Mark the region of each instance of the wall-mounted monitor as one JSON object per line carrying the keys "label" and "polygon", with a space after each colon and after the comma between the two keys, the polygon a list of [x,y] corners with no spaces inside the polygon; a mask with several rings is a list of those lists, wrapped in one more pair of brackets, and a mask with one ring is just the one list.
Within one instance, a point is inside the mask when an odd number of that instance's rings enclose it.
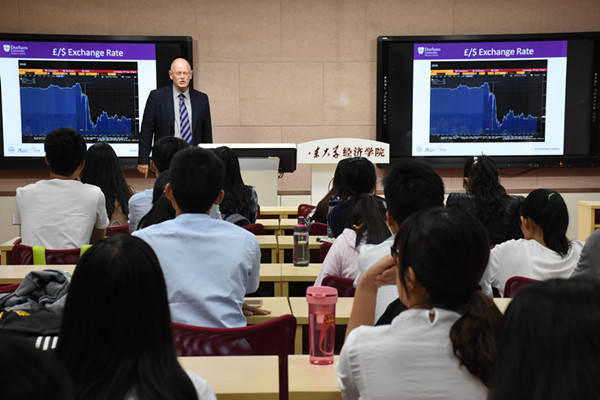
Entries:
{"label": "wall-mounted monitor", "polygon": [[583,167],[600,166],[600,122],[598,118],[598,93],[600,69],[600,32],[589,33],[400,37],[383,36],[378,38],[377,111],[377,139],[389,143],[392,162],[409,157],[417,158],[439,168],[462,168],[466,157],[483,154],[492,156],[499,167]]}
{"label": "wall-mounted monitor", "polygon": [[81,133],[89,145],[99,141],[105,141],[113,147],[125,167],[133,168],[137,163],[139,129],[147,97],[151,90],[169,84],[168,70],[173,59],[183,57],[192,62],[192,37],[87,36],[51,35],[0,34],[0,166],[7,168],[43,168],[44,144],[45,136],[54,129],[61,127],[69,127]]}

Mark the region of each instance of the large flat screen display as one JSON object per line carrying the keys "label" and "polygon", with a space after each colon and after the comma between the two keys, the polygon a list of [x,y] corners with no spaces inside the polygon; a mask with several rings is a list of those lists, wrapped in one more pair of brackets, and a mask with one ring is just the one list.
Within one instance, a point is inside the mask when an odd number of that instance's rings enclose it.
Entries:
{"label": "large flat screen display", "polygon": [[597,118],[597,102],[600,50],[598,33],[583,34],[437,37],[378,37],[378,106],[377,131],[378,139],[389,143],[392,161],[409,157],[418,158],[438,167],[462,167],[465,157],[482,154],[493,156],[500,167],[600,166],[599,129]]}
{"label": "large flat screen display", "polygon": [[99,141],[110,143],[124,164],[136,165],[140,124],[146,100],[150,91],[169,82],[168,71],[171,60],[177,57],[185,57],[191,61],[191,37],[89,37],[58,36],[41,38],[36,35],[6,35],[0,35],[0,63],[1,137],[2,142],[0,163],[9,167],[33,167],[42,165],[44,139],[49,132],[60,127],[69,127],[81,133],[89,145]]}

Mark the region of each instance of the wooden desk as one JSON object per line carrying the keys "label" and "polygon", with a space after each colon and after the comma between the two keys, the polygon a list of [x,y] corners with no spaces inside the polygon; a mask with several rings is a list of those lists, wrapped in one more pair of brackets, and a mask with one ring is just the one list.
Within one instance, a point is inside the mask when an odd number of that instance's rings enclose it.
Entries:
{"label": "wooden desk", "polygon": [[[287,297],[261,297],[263,303],[260,308],[271,311],[271,314],[265,315],[255,315],[247,317],[247,324],[250,325],[256,324],[270,320],[286,314],[292,314],[290,306]],[[256,298],[247,298],[250,299],[258,299]]]}
{"label": "wooden desk", "polygon": [[13,284],[22,282],[27,274],[32,271],[39,271],[47,269],[54,269],[68,272],[72,275],[76,265],[6,265],[1,267],[0,268],[0,284]]}
{"label": "wooden desk", "polygon": [[[183,368],[192,371],[207,380],[214,390],[219,400],[239,399],[244,400],[261,400],[278,399],[278,356],[204,356],[202,357],[179,357],[179,361]],[[327,365],[316,365],[310,364],[308,355],[289,355],[288,360],[289,392],[290,400],[341,400],[341,395],[337,383],[337,376],[335,370],[335,364]]]}
{"label": "wooden desk", "polygon": [[289,282],[314,282],[321,268],[322,264],[320,263],[312,263],[305,267],[297,267],[292,264],[285,264],[281,264],[281,284],[282,296],[289,296]]}
{"label": "wooden desk", "polygon": [[259,224],[263,225],[267,234],[279,235],[280,233],[280,220],[277,218],[272,218],[264,219],[260,218],[262,219],[257,219],[255,223],[259,223]]}
{"label": "wooden desk", "polygon": [[280,219],[289,218],[297,216],[297,212],[298,206],[260,206],[260,218],[267,217],[274,217]]}
{"label": "wooden desk", "polygon": [[279,399],[278,356],[203,356],[201,357],[179,357],[179,361],[183,368],[194,372],[207,380],[215,392],[219,400],[275,400]]}
{"label": "wooden desk", "polygon": [[267,249],[271,251],[271,263],[278,263],[278,240],[277,236],[273,235],[257,235],[256,237],[258,242],[261,249]]}
{"label": "wooden desk", "polygon": [[260,282],[273,282],[274,288],[274,296],[278,297],[283,295],[281,280],[281,264],[275,263],[261,263],[260,268]]}
{"label": "wooden desk", "polygon": [[[335,364],[327,365],[316,365],[309,363],[309,355],[290,355],[288,358],[289,384],[290,400],[341,400],[341,395],[340,390],[337,384],[337,375],[335,369]],[[336,363],[339,357],[335,356]]]}
{"label": "wooden desk", "polygon": [[4,243],[0,244],[0,253],[1,259],[0,261],[1,265],[9,265],[12,263],[12,259],[11,255],[14,244],[13,243],[20,237],[15,237]]}
{"label": "wooden desk", "polygon": [[503,314],[505,313],[506,309],[511,301],[513,299],[511,298],[494,298],[494,301],[496,305]]}
{"label": "wooden desk", "polygon": [[[295,343],[295,350],[296,354],[301,354],[303,341],[302,334],[302,325],[308,325],[308,305],[305,297],[290,297],[289,300],[291,310],[297,321],[297,325]],[[339,297],[336,306],[336,317],[335,315],[336,325],[347,325],[352,307],[354,298],[350,297]]]}
{"label": "wooden desk", "polygon": [[[284,254],[286,250],[291,251],[293,250],[293,236],[279,236],[278,239],[279,248],[278,246],[279,258],[279,262],[283,262],[284,258]],[[309,236],[309,250],[318,250],[322,243],[316,240],[320,237],[316,236]]]}

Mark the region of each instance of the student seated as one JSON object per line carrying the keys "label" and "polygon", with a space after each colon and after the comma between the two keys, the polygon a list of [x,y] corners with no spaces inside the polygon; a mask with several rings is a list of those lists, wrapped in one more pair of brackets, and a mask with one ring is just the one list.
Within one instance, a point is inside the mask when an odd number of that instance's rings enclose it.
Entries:
{"label": "student seated", "polygon": [[161,399],[186,400],[190,399],[211,400],[217,399],[211,387],[204,379],[189,371],[184,371],[178,362],[174,347],[166,286],[157,257],[149,246],[140,239],[127,235],[114,235],[93,246],[81,257],[74,272],[65,306],[56,354],[66,368],[73,384],[74,393],[73,400],[97,399],[115,399],[134,400]]}
{"label": "student seated", "polygon": [[[492,365],[496,355],[496,343],[502,316],[492,300],[479,290],[478,285],[489,256],[489,243],[484,227],[473,217],[459,210],[435,207],[415,213],[402,224],[395,238],[391,253],[369,268],[359,281],[347,330],[348,334],[336,366],[338,381],[344,399],[443,399],[486,399],[492,376]],[[372,320],[378,286],[396,282],[399,298],[408,309],[399,314],[390,325],[376,326],[359,326]]]}
{"label": "student seated", "polygon": [[16,206],[12,224],[21,225],[22,244],[30,246],[43,246],[50,249],[62,249],[79,248],[84,245],[97,242],[105,236],[105,230],[109,223],[107,215],[104,195],[99,187],[82,183],[78,179],[84,164],[86,145],[82,136],[77,132],[68,128],[60,128],[51,132],[46,136],[44,144],[46,164],[50,167],[50,179],[40,181],[16,189]]}
{"label": "student seated", "polygon": [[[337,238],[346,228],[352,228],[351,215],[353,204],[351,198],[362,193],[371,194],[375,191],[377,179],[375,167],[367,158],[361,157],[355,157],[348,160],[341,169],[340,174],[340,179],[343,193],[347,194],[347,199],[332,209],[328,216],[328,224],[331,230],[332,235]],[[375,197],[378,201],[378,209],[381,215],[385,216],[386,209],[384,200],[379,197]]]}
{"label": "student seated", "polygon": [[307,224],[314,222],[327,223],[329,211],[329,202],[332,197],[337,197],[337,204],[346,200],[348,196],[344,193],[341,181],[341,171],[351,158],[346,158],[339,161],[336,167],[331,183],[331,187],[326,195],[320,200],[312,211],[307,217]]}
{"label": "student seated", "polygon": [[[412,160],[408,160],[395,166],[384,180],[384,191],[387,208],[386,216],[388,225],[393,235],[378,245],[366,245],[361,248],[358,260],[358,267],[359,273],[355,282],[355,288],[361,275],[381,258],[388,254],[390,248],[394,242],[394,236],[405,219],[415,212],[425,208],[434,207],[442,207],[444,198],[444,185],[442,179],[432,167],[426,164]],[[398,291],[394,286],[389,285],[380,287],[377,293],[377,299],[374,320],[369,322],[370,326],[376,323],[389,323],[404,307],[398,298]]]}
{"label": "student seated", "polygon": [[228,146],[221,146],[213,150],[215,154],[222,160],[225,166],[225,179],[223,188],[225,195],[219,206],[222,218],[236,224],[241,226],[255,223],[257,217],[258,207],[258,197],[255,188],[244,184],[240,169],[239,161],[235,153]]}
{"label": "student seated", "polygon": [[[185,140],[171,136],[167,136],[160,139],[152,146],[152,158],[150,161],[150,169],[158,179],[161,173],[169,169],[173,156],[179,151],[190,146]],[[149,212],[152,207],[153,192],[153,188],[151,188],[135,194],[129,199],[129,222],[130,232],[137,230],[140,220]]]}
{"label": "student seated", "polygon": [[128,186],[115,151],[110,145],[105,142],[98,142],[89,148],[85,156],[85,164],[81,174],[81,182],[88,183],[100,187],[105,197],[105,201],[107,213],[110,222],[109,226],[128,225],[128,202],[134,191],[133,187]]}
{"label": "student seated", "polygon": [[346,228],[335,240],[325,258],[314,285],[319,287],[322,283],[323,278],[330,275],[340,276],[351,279],[355,279],[358,273],[358,260],[359,252],[364,244],[378,244],[382,242],[390,236],[390,231],[386,224],[385,217],[380,213],[379,206],[379,201],[372,195],[365,193],[361,193],[351,198],[352,206],[352,211],[350,215],[352,226],[351,228]]}
{"label": "student seated", "polygon": [[598,398],[600,391],[600,302],[600,281],[593,279],[552,279],[547,281],[532,284],[520,291],[511,302],[505,312],[496,361],[491,400],[584,400]]}
{"label": "student seated", "polygon": [[492,249],[489,262],[481,282],[482,289],[487,295],[492,295],[492,287],[497,289],[500,295],[503,296],[506,281],[513,276],[520,276],[537,280],[546,280],[552,278],[568,278],[573,272],[576,266],[584,244],[578,240],[569,241],[566,236],[569,220],[567,207],[561,195],[554,191],[546,189],[536,189],[527,196],[521,207],[521,224],[524,239],[512,240],[499,244]]}
{"label": "student seated", "polygon": [[139,221],[138,228],[140,229],[175,218],[175,212],[170,201],[165,195],[164,191],[169,179],[169,170],[162,172],[155,182],[153,190],[152,207],[144,217]]}
{"label": "student seated", "polygon": [[468,159],[464,167],[464,187],[467,193],[450,193],[446,203],[448,207],[457,207],[473,215],[483,223],[489,235],[491,244],[495,245],[511,239],[518,239],[523,237],[520,227],[519,212],[520,206],[523,200],[523,196],[514,196],[508,195],[498,179],[498,170],[493,160],[486,156],[477,156]]}
{"label": "student seated", "polygon": [[214,327],[238,327],[247,325],[243,311],[244,296],[258,289],[261,252],[255,235],[245,229],[223,220],[212,219],[209,215],[212,205],[222,202],[224,194],[222,189],[225,171],[222,161],[211,151],[197,147],[182,150],[174,156],[169,173],[170,180],[165,191],[176,212],[176,218],[146,228],[133,233],[149,244],[158,256],[167,284],[172,321],[191,325]]}

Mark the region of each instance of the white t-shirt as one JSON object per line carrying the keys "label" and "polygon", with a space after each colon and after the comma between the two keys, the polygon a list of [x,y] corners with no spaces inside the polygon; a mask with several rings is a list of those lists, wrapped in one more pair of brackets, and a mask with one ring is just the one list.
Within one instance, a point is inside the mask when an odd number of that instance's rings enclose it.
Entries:
{"label": "white t-shirt", "polygon": [[363,235],[363,239],[359,244],[358,248],[355,248],[356,232],[352,229],[346,228],[335,240],[325,258],[314,285],[319,287],[322,283],[322,280],[327,276],[333,275],[351,279],[355,279],[358,272],[357,268],[359,251],[362,246],[366,241],[366,235]]}
{"label": "white t-shirt", "polygon": [[336,366],[338,381],[344,399],[401,399],[405,400],[456,399],[464,400],[475,399],[483,400],[487,398],[488,390],[481,380],[470,374],[466,368],[461,366],[459,360],[454,356],[449,336],[450,329],[460,315],[454,311],[434,308],[434,319],[430,321],[430,309],[411,309],[404,311],[393,320],[391,325],[375,326],[361,326],[353,330],[346,339]]}
{"label": "white t-shirt", "polygon": [[100,188],[96,186],[82,183],[76,180],[56,179],[39,181],[16,190],[16,206],[12,224],[21,225],[22,244],[30,246],[43,246],[50,249],[63,249],[78,248],[89,243],[93,228],[104,229],[109,225],[105,204],[105,198]]}
{"label": "white t-shirt", "polygon": [[483,291],[486,295],[492,295],[492,287],[496,287],[501,295],[503,295],[506,281],[513,276],[520,276],[537,280],[547,280],[553,278],[566,278],[570,277],[577,264],[584,244],[578,240],[571,241],[568,252],[564,258],[554,251],[542,245],[535,240],[519,239],[506,241],[496,246],[491,250],[489,261],[480,283]]}
{"label": "white t-shirt", "polygon": [[[381,243],[376,245],[364,245],[360,250],[358,261],[358,274],[355,280],[354,286],[356,287],[361,275],[371,266],[376,262],[385,256],[390,254],[390,249],[394,242],[395,235],[393,235]],[[377,322],[386,309],[389,304],[398,298],[398,290],[396,285],[387,285],[379,288],[377,293],[375,315],[374,322]]]}

